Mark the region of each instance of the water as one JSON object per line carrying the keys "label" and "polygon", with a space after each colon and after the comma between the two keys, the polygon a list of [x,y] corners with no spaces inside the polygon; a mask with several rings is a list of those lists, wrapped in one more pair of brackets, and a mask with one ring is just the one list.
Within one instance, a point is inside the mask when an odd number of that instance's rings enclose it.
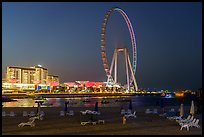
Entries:
{"label": "water", "polygon": [[[65,98],[47,98],[47,101],[41,106],[44,107],[64,107],[64,103],[65,101],[69,101],[70,102],[69,105],[73,107],[94,107],[96,101],[98,101],[98,106],[101,107],[113,107],[124,106],[129,104],[129,102],[115,102],[116,99],[121,99],[123,98],[132,100],[132,105],[133,107],[142,106],[160,106],[161,104],[162,99],[163,101],[163,105],[166,106],[177,106],[181,104],[182,102],[184,105],[185,106],[190,106],[191,104],[191,100],[197,101],[196,100],[195,96],[190,95],[186,95],[185,97],[176,98],[178,97],[167,98],[163,98],[160,96],[148,95],[140,96],[142,95],[138,96],[120,96],[114,97],[116,96],[98,97],[85,97]],[[24,99],[15,99],[18,101],[12,102],[4,102],[2,103],[4,107],[37,107],[37,103],[31,98],[28,98]],[[106,104],[102,104],[101,101],[104,100],[104,99],[109,101],[110,102]],[[90,100],[90,102],[83,102],[83,100],[87,100],[86,99]]]}

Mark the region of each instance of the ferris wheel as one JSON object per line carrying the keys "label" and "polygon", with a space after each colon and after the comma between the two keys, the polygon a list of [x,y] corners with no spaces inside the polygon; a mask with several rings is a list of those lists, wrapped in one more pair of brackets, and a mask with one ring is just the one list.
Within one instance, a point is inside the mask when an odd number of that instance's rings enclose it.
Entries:
{"label": "ferris wheel", "polygon": [[[126,13],[121,9],[117,7],[113,7],[107,12],[105,16],[102,24],[101,39],[101,46],[100,46],[102,57],[103,66],[107,76],[108,80],[107,79],[107,84],[113,83],[111,84],[116,84],[116,80],[112,80],[114,79],[113,78],[111,74],[112,72],[113,62],[114,58],[116,63],[117,62],[116,57],[114,54],[113,59],[111,64],[111,68],[109,67],[108,62],[106,51],[106,28],[108,21],[109,18],[114,11],[116,11],[120,13],[123,17],[125,20],[126,24],[127,24],[130,35],[131,40],[133,57],[132,58],[132,63],[130,63],[130,59],[129,56],[125,56],[127,57],[127,60],[125,61],[129,62],[131,74],[131,75],[130,79],[127,73],[127,79],[128,83],[127,84],[132,86],[133,82],[136,91],[138,90],[138,86],[137,85],[135,76],[136,68],[137,58],[136,41],[132,25]],[[118,51],[117,49],[116,54],[120,49]],[[115,79],[116,79],[116,75],[115,74]],[[127,52],[124,53],[127,54]],[[127,69],[126,71],[128,72]],[[126,51],[125,49],[124,51]]]}

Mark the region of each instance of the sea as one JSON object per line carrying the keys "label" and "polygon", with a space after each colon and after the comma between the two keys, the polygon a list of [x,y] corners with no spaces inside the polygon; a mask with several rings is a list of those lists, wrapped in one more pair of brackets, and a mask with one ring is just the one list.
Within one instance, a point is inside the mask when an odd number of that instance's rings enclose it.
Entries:
{"label": "sea", "polygon": [[[114,96],[94,97],[80,97],[60,98],[46,98],[46,101],[40,106],[45,107],[63,107],[65,106],[65,102],[69,101],[68,105],[72,107],[94,107],[96,102],[98,102],[98,106],[101,107],[109,107],[128,106],[128,105],[131,99],[132,107],[145,106],[158,106],[162,107],[169,106],[178,106],[182,103],[186,106],[190,106],[192,99],[195,103],[196,102],[196,98],[194,95],[188,94],[183,97],[164,97],[157,95],[146,95],[126,96]],[[25,98],[23,99],[16,99],[16,101],[8,102],[2,102],[3,107],[37,107],[37,102],[36,104],[34,99],[30,98]],[[104,100],[108,103],[103,103],[100,101],[105,101]]]}

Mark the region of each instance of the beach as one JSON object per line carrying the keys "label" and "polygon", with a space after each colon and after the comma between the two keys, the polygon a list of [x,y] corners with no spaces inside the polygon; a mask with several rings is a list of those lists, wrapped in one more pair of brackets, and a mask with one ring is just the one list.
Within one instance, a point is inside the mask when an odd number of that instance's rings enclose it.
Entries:
{"label": "beach", "polygon": [[[94,124],[80,125],[80,111],[88,109],[93,111],[93,107],[89,108],[81,107],[69,107],[68,110],[74,110],[74,116],[65,116],[63,117],[59,115],[61,110],[65,109],[61,107],[42,107],[41,110],[45,112],[44,120],[35,120],[35,127],[26,126],[22,127],[18,127],[19,123],[28,121],[29,117],[23,117],[22,114],[23,110],[28,112],[33,111],[37,112],[35,107],[3,107],[3,111],[7,112],[14,111],[17,115],[13,117],[9,116],[2,117],[2,134],[5,135],[202,135],[202,114],[198,115],[195,115],[195,118],[199,118],[199,122],[200,128],[191,127],[189,132],[185,128],[181,131],[179,124],[174,120],[168,120],[167,118],[159,116],[158,114],[145,114],[145,109],[148,107],[139,107],[135,108],[137,117],[135,118],[129,118],[126,120],[126,124],[123,124],[122,119],[120,112],[121,107],[99,107],[100,119],[106,120],[104,124],[100,124],[92,125]],[[187,114],[190,108],[185,108],[184,110]],[[158,108],[159,112],[160,110],[159,106]]]}

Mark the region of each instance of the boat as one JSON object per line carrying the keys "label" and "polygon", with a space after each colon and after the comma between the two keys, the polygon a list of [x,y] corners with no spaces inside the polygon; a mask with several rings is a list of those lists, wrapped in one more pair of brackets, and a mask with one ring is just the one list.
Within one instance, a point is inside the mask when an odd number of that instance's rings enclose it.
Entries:
{"label": "boat", "polygon": [[160,94],[162,95],[160,96],[165,97],[166,94],[164,92]]}
{"label": "boat", "polygon": [[166,93],[165,97],[168,98],[172,98],[172,94],[170,93]]}
{"label": "boat", "polygon": [[162,92],[161,97],[168,98],[173,98],[175,96],[171,93],[163,93]]}

